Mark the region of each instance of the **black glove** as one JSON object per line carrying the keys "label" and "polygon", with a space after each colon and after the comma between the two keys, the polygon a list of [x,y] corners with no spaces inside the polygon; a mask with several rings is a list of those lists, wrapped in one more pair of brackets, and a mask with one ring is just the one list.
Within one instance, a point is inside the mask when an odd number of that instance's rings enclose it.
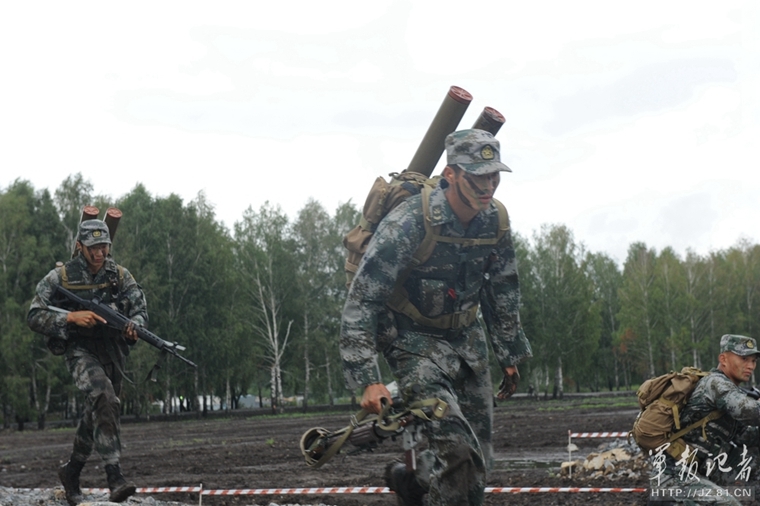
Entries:
{"label": "black glove", "polygon": [[503,400],[507,399],[513,395],[516,392],[520,377],[519,372],[516,371],[513,375],[509,375],[505,373],[503,378],[500,384],[499,389],[497,396],[498,399]]}

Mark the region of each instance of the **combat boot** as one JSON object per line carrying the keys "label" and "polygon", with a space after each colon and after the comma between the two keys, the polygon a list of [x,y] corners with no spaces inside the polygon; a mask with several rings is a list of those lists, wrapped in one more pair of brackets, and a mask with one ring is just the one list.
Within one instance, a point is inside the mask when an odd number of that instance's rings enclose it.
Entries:
{"label": "combat boot", "polygon": [[385,476],[386,486],[396,493],[398,506],[423,506],[423,497],[426,492],[417,480],[413,472],[407,471],[405,464],[397,461],[389,463],[385,470]]}
{"label": "combat boot", "polygon": [[83,501],[82,492],[80,486],[80,475],[85,463],[77,461],[69,460],[67,463],[59,467],[58,476],[64,488],[65,495],[66,499],[70,506],[75,506]]}
{"label": "combat boot", "polygon": [[109,502],[122,502],[135,493],[137,487],[132,483],[128,483],[123,476],[119,464],[114,465],[106,465],[105,468],[107,475],[107,480],[110,491]]}

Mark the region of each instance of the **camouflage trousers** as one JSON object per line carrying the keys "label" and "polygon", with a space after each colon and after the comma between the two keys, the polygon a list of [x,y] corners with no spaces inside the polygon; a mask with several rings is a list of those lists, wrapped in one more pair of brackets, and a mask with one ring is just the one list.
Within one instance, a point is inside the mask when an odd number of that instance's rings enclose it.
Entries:
{"label": "camouflage trousers", "polygon": [[[487,367],[477,373],[458,357],[448,357],[446,372],[431,359],[396,348],[392,348],[384,353],[406,402],[428,398],[438,398],[448,403],[450,411],[445,418],[425,424],[423,432],[428,442],[428,448],[418,454],[416,476],[421,485],[429,491],[425,498],[426,504],[439,506],[456,505],[482,505],[488,470],[493,460],[492,440],[493,392],[490,373]],[[419,385],[419,390],[412,392],[412,385]]]}
{"label": "camouflage trousers", "polygon": [[66,363],[78,389],[86,394],[85,409],[77,427],[71,459],[76,461],[85,462],[94,449],[106,465],[118,465],[121,451],[120,434],[120,401],[118,397],[121,386],[121,374],[113,363],[104,364],[94,355],[80,348],[67,351]]}

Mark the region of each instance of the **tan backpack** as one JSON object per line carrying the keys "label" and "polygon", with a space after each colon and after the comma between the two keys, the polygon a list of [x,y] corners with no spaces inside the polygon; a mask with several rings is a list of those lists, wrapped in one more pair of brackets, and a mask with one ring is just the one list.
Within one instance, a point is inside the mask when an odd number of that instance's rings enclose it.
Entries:
{"label": "tan backpack", "polygon": [[381,220],[393,209],[409,197],[420,192],[422,187],[426,185],[433,189],[438,183],[440,176],[430,178],[418,172],[406,171],[400,173],[389,173],[390,183],[380,176],[376,179],[366,198],[359,224],[344,237],[343,243],[348,252],[344,266],[347,279],[347,287],[350,287],[351,283],[369,243]]}
{"label": "tan backpack", "polygon": [[641,411],[635,420],[631,434],[638,445],[647,455],[653,454],[658,448],[666,443],[671,443],[665,451],[678,461],[688,446],[682,436],[701,425],[704,436],[704,428],[707,423],[720,417],[723,413],[717,410],[683,429],[680,423],[680,411],[686,404],[698,381],[710,373],[691,367],[685,367],[679,372],[673,372],[647,380],[638,388],[637,395]]}

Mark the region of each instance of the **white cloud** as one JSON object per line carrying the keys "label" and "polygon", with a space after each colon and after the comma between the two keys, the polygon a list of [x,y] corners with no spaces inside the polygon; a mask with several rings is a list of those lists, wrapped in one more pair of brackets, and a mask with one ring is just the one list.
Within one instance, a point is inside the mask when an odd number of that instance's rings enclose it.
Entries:
{"label": "white cloud", "polygon": [[360,206],[374,178],[405,169],[450,85],[463,86],[475,97],[461,124],[469,127],[485,105],[503,112],[507,121],[499,134],[504,160],[515,172],[504,177],[498,196],[508,205],[515,229],[528,236],[543,223],[567,223],[591,249],[613,252],[622,261],[629,243],[640,240],[659,248],[666,245],[703,251],[732,245],[740,235],[750,235],[759,218],[754,201],[760,186],[756,140],[760,131],[760,9],[750,2],[597,2],[389,1],[366,3],[348,1],[306,2],[135,2],[125,5],[97,2],[8,4],[0,17],[0,62],[4,67],[1,132],[6,142],[0,156],[3,187],[19,177],[52,189],[74,171],[92,180],[97,192],[121,197],[139,182],[157,196],[175,192],[188,201],[202,190],[228,226],[241,217],[244,209],[271,200],[293,215],[311,196],[331,210],[349,199]]}

